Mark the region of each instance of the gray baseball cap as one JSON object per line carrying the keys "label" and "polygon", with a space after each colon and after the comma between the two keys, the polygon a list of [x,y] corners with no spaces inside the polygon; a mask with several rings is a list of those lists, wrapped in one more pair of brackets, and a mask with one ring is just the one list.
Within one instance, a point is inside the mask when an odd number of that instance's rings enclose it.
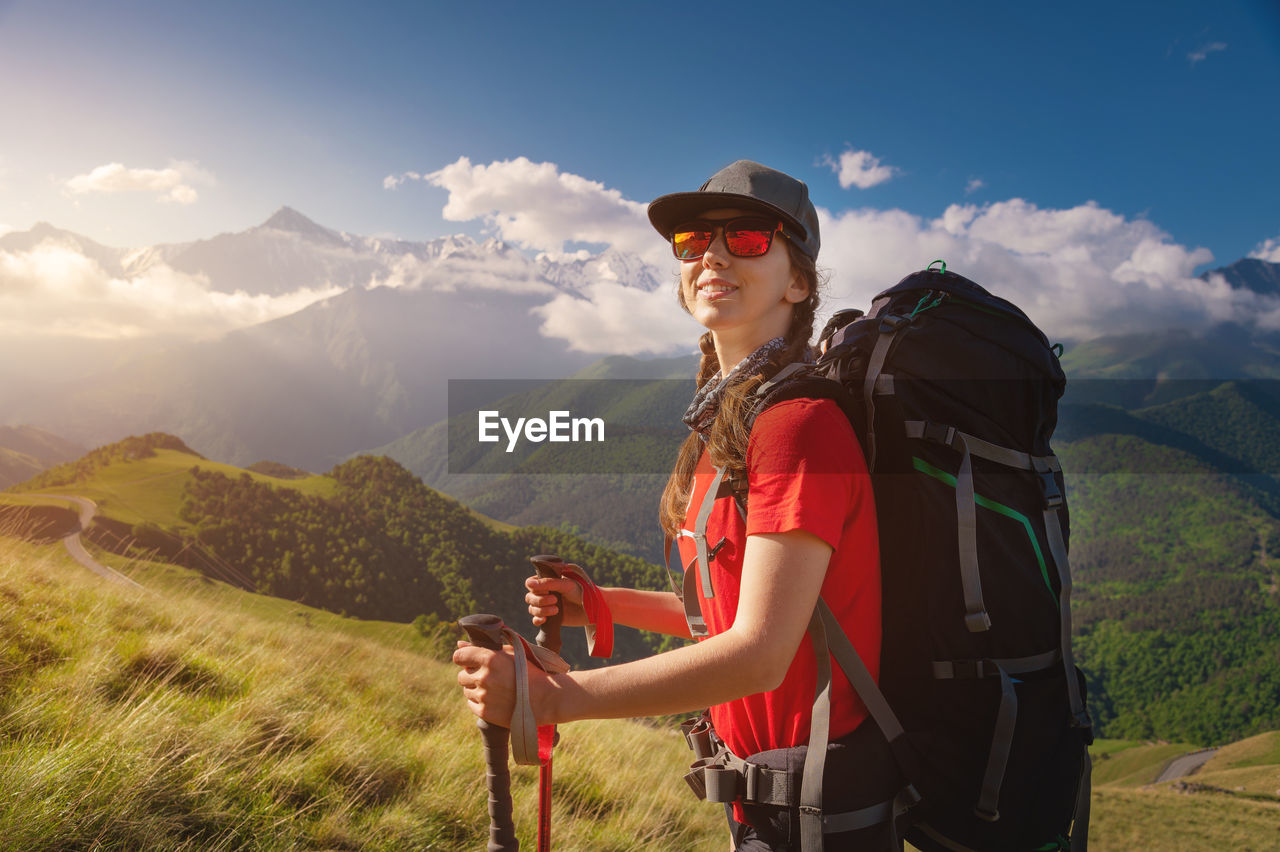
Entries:
{"label": "gray baseball cap", "polygon": [[809,256],[816,259],[820,244],[819,226],[815,208],[810,200],[806,184],[784,173],[749,160],[739,160],[717,172],[695,192],[685,192],[663,195],[651,202],[648,208],[648,216],[651,223],[664,238],[669,239],[673,230],[679,225],[712,208],[740,208],[779,216],[789,228],[794,242]]}

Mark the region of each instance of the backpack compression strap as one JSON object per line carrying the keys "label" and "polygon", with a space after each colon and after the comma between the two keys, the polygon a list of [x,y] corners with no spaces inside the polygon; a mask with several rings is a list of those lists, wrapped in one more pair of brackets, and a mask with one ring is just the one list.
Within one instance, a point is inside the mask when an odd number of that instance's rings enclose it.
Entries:
{"label": "backpack compression strap", "polygon": [[912,318],[898,315],[888,315],[881,319],[879,326],[879,334],[873,347],[866,369],[862,390],[866,421],[866,458],[868,470],[874,469],[877,453],[877,445],[875,431],[875,411],[874,396],[880,384],[879,380],[893,344],[902,328],[910,324]]}
{"label": "backpack compression strap", "polygon": [[[976,501],[974,495],[971,457],[975,455],[988,461],[1037,474],[1045,500],[1043,514],[1049,548],[1059,576],[1060,650],[1073,727],[1087,731],[1093,726],[1084,705],[1072,653],[1070,603],[1072,585],[1067,551],[1058,513],[1065,503],[1053,475],[1062,470],[1056,456],[1035,456],[989,442],[946,425],[923,421],[908,421],[904,424],[906,437],[944,444],[963,455],[955,482],[960,564],[966,609],[966,625],[972,631],[989,629],[991,623],[982,602],[976,547]],[[978,661],[971,671],[960,671],[935,662],[935,677],[985,677],[984,662],[990,662],[991,674],[1001,679],[1001,695],[989,756],[975,813],[983,819],[997,820],[999,795],[1016,725],[1017,701],[1009,675],[1039,668],[1038,661],[1032,658],[1022,661]],[[1087,830],[1088,807],[1077,813],[1079,828],[1074,833],[1082,837]]]}
{"label": "backpack compression strap", "polygon": [[[1062,470],[1057,456],[1035,456],[988,442],[945,425],[921,421],[906,421],[906,437],[922,439],[944,444],[963,453],[961,475],[967,473],[967,497],[961,494],[961,476],[957,476],[957,512],[963,516],[975,514],[972,484],[971,455],[1009,467],[1032,472],[1038,475],[1044,499],[1043,517],[1050,551],[1060,579],[1059,603],[1061,655],[1065,673],[1073,726],[1084,729],[1092,727],[1079,686],[1072,652],[1070,602],[1072,583],[1068,556],[1059,515],[1065,501],[1053,476]],[[962,522],[960,561],[963,575],[967,569],[975,573],[973,586],[977,591],[976,605],[982,609],[980,584],[976,582],[977,560],[975,539],[971,550],[965,539]],[[966,599],[966,610],[970,608],[970,581],[962,576]]]}

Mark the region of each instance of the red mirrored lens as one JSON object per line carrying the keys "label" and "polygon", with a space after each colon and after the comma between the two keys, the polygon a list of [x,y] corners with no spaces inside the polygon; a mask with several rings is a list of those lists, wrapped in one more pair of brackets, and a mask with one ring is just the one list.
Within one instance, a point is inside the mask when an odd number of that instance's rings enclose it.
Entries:
{"label": "red mirrored lens", "polygon": [[749,225],[735,226],[726,226],[725,240],[730,254],[741,257],[753,257],[765,254],[769,249],[771,243],[773,231],[771,226],[754,223]]}
{"label": "red mirrored lens", "polygon": [[677,229],[672,236],[672,244],[674,253],[677,258],[684,260],[692,260],[702,256],[712,242],[714,231],[694,225],[687,225]]}

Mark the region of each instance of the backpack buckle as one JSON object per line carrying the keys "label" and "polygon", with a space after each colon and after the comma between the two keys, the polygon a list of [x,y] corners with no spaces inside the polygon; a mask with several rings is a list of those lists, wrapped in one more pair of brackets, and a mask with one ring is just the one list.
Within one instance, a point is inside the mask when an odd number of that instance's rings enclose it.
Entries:
{"label": "backpack buckle", "polygon": [[1063,496],[1057,484],[1052,470],[1039,472],[1040,483],[1042,492],[1045,499],[1045,508],[1052,510],[1060,508],[1064,502]]}
{"label": "backpack buckle", "polygon": [[752,802],[756,801],[760,791],[760,780],[762,772],[760,766],[749,762],[746,762],[742,773],[745,781],[745,791],[743,797],[744,801]]}
{"label": "backpack buckle", "polygon": [[950,447],[955,439],[956,431],[955,427],[930,421],[926,421],[924,425],[922,437],[929,442],[935,443]]}
{"label": "backpack buckle", "polygon": [[910,323],[910,318],[899,315],[894,315],[890,314],[882,318],[879,325],[879,331],[883,334],[897,331],[903,326]]}
{"label": "backpack buckle", "polygon": [[1092,733],[1093,723],[1087,709],[1082,708],[1078,713],[1073,714],[1070,724],[1071,728],[1087,731],[1090,735],[1090,742]]}

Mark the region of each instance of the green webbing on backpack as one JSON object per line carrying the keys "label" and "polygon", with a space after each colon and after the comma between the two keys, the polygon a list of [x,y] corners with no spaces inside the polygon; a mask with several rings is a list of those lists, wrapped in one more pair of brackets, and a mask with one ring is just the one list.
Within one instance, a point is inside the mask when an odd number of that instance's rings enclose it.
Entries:
{"label": "green webbing on backpack", "polygon": [[[941,304],[945,297],[945,293],[931,291],[922,296],[908,316],[908,319],[912,319],[919,314],[929,310]],[[926,305],[926,301],[928,301],[930,296],[934,296],[933,300]]]}
{"label": "green webbing on backpack", "polygon": [[[975,493],[975,501],[977,505],[1021,523],[1034,552],[1044,582],[1056,605],[1060,602],[1058,596],[1053,591],[1047,569],[1047,565],[1032,526],[1028,517],[1005,505]],[[918,471],[934,478],[951,487],[955,487],[955,477],[931,465],[918,457],[913,457],[913,467]]]}

